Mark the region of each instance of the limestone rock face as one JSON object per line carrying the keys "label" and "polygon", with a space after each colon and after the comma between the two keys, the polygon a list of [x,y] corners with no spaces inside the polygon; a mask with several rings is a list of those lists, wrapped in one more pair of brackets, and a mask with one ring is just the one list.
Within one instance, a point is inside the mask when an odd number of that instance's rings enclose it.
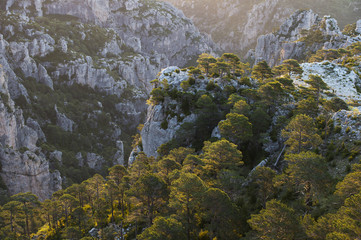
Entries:
{"label": "limestone rock face", "polygon": [[351,139],[352,140],[360,140],[361,138],[361,128],[359,123],[361,119],[361,116],[359,111],[350,111],[342,110],[337,112],[336,112],[333,117],[334,124],[335,128],[337,126],[341,128],[340,133],[337,134],[336,137],[346,137]]}
{"label": "limestone rock face", "polygon": [[[61,152],[38,147],[53,145],[47,143],[58,137],[48,131],[48,126],[59,125],[61,134],[74,137],[79,136],[80,126],[84,132],[91,126],[95,128],[89,135],[105,139],[116,145],[117,150],[110,161],[105,161],[103,156],[81,149],[61,149],[64,153],[88,152],[76,156],[80,166],[88,166],[98,171],[111,164],[124,164],[124,149],[126,144],[121,133],[132,134],[132,130],[144,119],[147,109],[145,102],[152,88],[150,83],[161,69],[171,64],[184,65],[194,61],[198,55],[204,52],[215,53],[218,48],[208,36],[201,34],[192,22],[179,10],[167,3],[156,1],[122,0],[62,0],[4,0],[1,10],[5,10],[0,22],[0,146],[1,156],[0,161],[3,168],[0,173],[11,194],[23,191],[31,191],[43,199],[50,196],[52,192],[61,188],[62,178],[53,163],[49,168],[49,160],[54,160],[65,166]],[[79,119],[65,107],[73,106],[74,102],[67,102],[69,92],[63,92],[62,88],[68,88],[74,86],[96,92],[97,97],[101,91],[105,98],[114,99],[97,104],[88,103],[86,111],[95,105],[96,110],[87,112],[84,116],[93,118],[82,126]],[[59,103],[52,103],[42,109],[35,105],[41,102],[46,94],[59,98]],[[112,112],[112,121],[102,125],[111,125],[111,129],[100,129],[97,117],[108,120],[110,108]],[[100,152],[104,143],[99,143],[95,148]],[[47,105],[46,99],[41,104]]]}
{"label": "limestone rock face", "polygon": [[61,189],[61,178],[57,177],[57,183],[55,184],[53,180],[54,178],[49,170],[49,164],[45,157],[40,155],[36,155],[34,152],[28,151],[23,153],[7,148],[0,148],[0,159],[2,166],[0,174],[4,182],[8,187],[11,195],[21,192],[27,192],[29,191],[35,194],[42,200],[50,197],[52,192]]}
{"label": "limestone rock face", "polygon": [[36,131],[29,127],[25,125],[25,126],[18,130],[18,136],[17,134],[18,143],[18,147],[24,147],[28,149],[33,150],[36,148],[36,144],[38,140],[38,136]]}
{"label": "limestone rock face", "polygon": [[175,117],[169,120],[167,130],[161,127],[162,122],[167,118],[162,105],[157,105],[155,106],[149,106],[147,114],[147,119],[141,132],[143,151],[148,156],[157,156],[157,151],[158,147],[167,142],[173,139],[177,131],[183,123],[188,122],[194,122],[197,117],[193,114],[188,116],[182,121],[178,122],[177,117]]}
{"label": "limestone rock face", "polygon": [[[276,32],[260,36],[257,40],[257,44],[255,50],[249,53],[248,56],[253,56],[256,63],[264,60],[267,61],[270,66],[279,65],[283,60],[290,59],[303,59],[308,52],[315,52],[320,49],[337,49],[342,47],[346,47],[355,42],[360,41],[360,36],[352,37],[343,35],[336,20],[328,16],[321,18],[311,10],[304,10],[302,11],[297,11],[281,25],[280,29]],[[307,40],[311,35],[318,40]]]}
{"label": "limestone rock face", "polygon": [[8,85],[5,79],[4,72],[2,67],[0,67],[0,91],[1,95],[0,108],[0,136],[1,144],[4,146],[16,147],[17,127],[15,111],[14,104],[10,96]]}
{"label": "limestone rock face", "polygon": [[46,139],[45,135],[40,126],[38,122],[35,120],[31,118],[28,118],[26,121],[26,125],[33,129],[35,131],[36,131],[38,139],[44,141],[46,141]]}
{"label": "limestone rock face", "polygon": [[103,23],[107,21],[109,17],[110,12],[109,5],[109,0],[95,0],[77,1],[67,0],[65,1],[50,1],[50,3],[46,4],[43,3],[43,5],[46,9],[46,14],[53,14],[70,15],[78,17],[87,21],[92,21],[98,23]]}
{"label": "limestone rock face", "polygon": [[48,74],[46,69],[40,64],[39,65],[38,71],[39,75],[38,81],[44,84],[50,88],[50,89],[54,90],[53,86],[53,82],[51,78]]}
{"label": "limestone rock face", "polygon": [[64,114],[59,112],[56,106],[55,105],[55,109],[57,121],[56,120],[57,125],[65,131],[72,132],[75,123]]}
{"label": "limestone rock face", "polygon": [[361,79],[355,71],[351,71],[346,67],[337,64],[324,61],[325,62],[306,63],[300,64],[304,72],[299,80],[295,79],[295,83],[301,85],[305,85],[304,80],[309,79],[309,74],[319,75],[328,86],[330,91],[340,98],[346,102],[353,101],[361,101],[361,94],[356,90],[361,84]]}
{"label": "limestone rock face", "polygon": [[124,145],[122,141],[117,141],[116,144],[117,149],[118,149],[113,158],[113,164],[116,165],[124,165]]}
{"label": "limestone rock face", "polygon": [[255,63],[265,60],[269,63],[269,65],[273,66],[279,63],[281,59],[296,58],[300,57],[306,45],[302,42],[293,42],[300,38],[301,30],[310,30],[313,25],[317,24],[322,20],[311,10],[307,11],[299,11],[294,14],[282,24],[278,32],[265,35],[261,36],[257,39],[257,45],[255,49]]}
{"label": "limestone rock face", "polygon": [[[136,147],[133,151],[129,159],[129,163],[133,162],[136,158],[137,153],[143,151],[148,156],[157,156],[157,149],[162,145],[176,138],[178,131],[184,123],[193,124],[196,122],[198,115],[197,111],[185,113],[182,109],[180,102],[170,97],[165,97],[163,102],[153,105],[153,104],[148,107],[146,120],[141,131],[141,145]],[[172,66],[161,71],[157,79],[159,83],[166,82],[168,91],[186,92],[190,94],[195,94],[195,92],[207,91],[207,86],[210,80],[211,80],[205,77],[196,80],[195,84],[185,90],[181,87],[183,82],[189,79],[189,72],[180,70],[178,67]],[[219,88],[224,89],[228,86],[232,86],[236,89],[244,88],[245,86],[238,81],[233,79],[225,82],[222,78],[211,79]],[[213,136],[216,137],[219,135],[219,131],[215,130]],[[211,95],[215,93],[208,91]]]}
{"label": "limestone rock face", "polygon": [[100,170],[101,169],[103,164],[105,161],[103,157],[98,155],[94,153],[87,153],[86,160],[89,167],[96,170]]}
{"label": "limestone rock face", "polygon": [[360,34],[361,34],[361,19],[357,21],[356,28],[356,32]]}
{"label": "limestone rock face", "polygon": [[[190,19],[186,18],[182,12],[171,5],[162,1],[147,2],[135,0],[118,0],[114,1],[104,0],[93,0],[79,1],[75,0],[55,1],[38,0],[35,4],[29,0],[22,0],[18,2],[7,0],[6,9],[17,8],[17,11],[25,15],[31,11],[31,6],[38,7],[35,9],[43,9],[43,11],[36,10],[35,14],[45,16],[50,14],[63,15],[68,15],[76,17],[87,23],[94,23],[103,27],[108,27],[116,31],[125,44],[130,47],[137,53],[145,53],[149,55],[158,54],[164,54],[171,64],[184,65],[193,58],[201,53],[214,51],[217,48],[210,38],[200,33]],[[36,46],[45,46],[47,41],[34,43],[34,49],[40,49]]]}
{"label": "limestone rock face", "polygon": [[57,161],[61,163],[62,163],[62,152],[60,151],[54,150],[56,151],[51,152],[49,158]]}
{"label": "limestone rock face", "polygon": [[[36,145],[39,138],[44,140],[45,136],[39,125],[34,119],[28,118],[25,125],[23,116],[21,110],[15,108],[14,102],[11,98],[8,86],[8,80],[4,75],[3,67],[0,67],[0,90],[1,94],[0,107],[0,159],[1,167],[0,175],[9,190],[10,194],[15,194],[21,192],[26,192],[30,191],[37,195],[42,200],[50,197],[53,192],[61,189],[61,178],[57,177],[57,183],[54,185],[52,174],[49,170],[49,163]],[[25,152],[19,151],[25,148]]]}

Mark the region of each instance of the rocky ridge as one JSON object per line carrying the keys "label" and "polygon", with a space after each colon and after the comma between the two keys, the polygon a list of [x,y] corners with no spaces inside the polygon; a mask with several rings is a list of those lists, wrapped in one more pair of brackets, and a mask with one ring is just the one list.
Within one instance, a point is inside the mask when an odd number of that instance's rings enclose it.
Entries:
{"label": "rocky ridge", "polygon": [[252,1],[246,0],[226,0],[222,1],[212,0],[184,0],[180,1],[172,0],[164,0],[170,2],[182,10],[189,17],[194,21],[201,31],[211,35],[214,40],[221,46],[224,51],[229,52],[246,53],[248,50],[256,45],[258,36],[271,32],[278,27],[294,12],[298,9],[312,9],[321,16],[326,15],[332,15],[339,21],[341,26],[354,22],[358,19],[360,15],[361,3],[356,0],[351,1],[343,0],[334,0],[328,1],[324,0],[316,1],[307,0],[303,1],[287,0],[272,0],[264,1],[256,0]]}
{"label": "rocky ridge", "polygon": [[327,15],[321,18],[316,13],[311,10],[300,10],[295,13],[283,23],[277,32],[260,36],[257,40],[257,44],[255,50],[251,50],[248,54],[249,57],[252,56],[256,63],[265,60],[271,67],[280,64],[283,60],[290,59],[298,59],[300,60],[320,49],[333,49],[344,48],[352,44],[361,40],[361,36],[348,36],[343,34],[340,29],[336,20]]}

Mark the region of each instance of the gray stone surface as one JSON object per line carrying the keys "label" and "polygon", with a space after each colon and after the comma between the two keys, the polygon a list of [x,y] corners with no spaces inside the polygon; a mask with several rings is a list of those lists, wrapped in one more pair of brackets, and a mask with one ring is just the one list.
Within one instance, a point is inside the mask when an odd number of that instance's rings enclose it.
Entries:
{"label": "gray stone surface", "polygon": [[0,148],[0,160],[2,167],[0,174],[4,182],[8,187],[10,194],[15,194],[21,192],[31,192],[37,195],[41,201],[50,197],[51,193],[60,189],[61,183],[54,184],[54,177],[49,170],[49,162],[42,156],[30,151],[27,151],[23,153],[7,148]]}
{"label": "gray stone surface", "polygon": [[[257,40],[257,44],[255,50],[248,53],[247,56],[253,57],[256,63],[264,60],[268,62],[270,66],[278,65],[287,59],[302,59],[309,52],[315,52],[320,49],[336,49],[346,47],[361,40],[361,36],[351,37],[343,35],[338,26],[337,21],[329,16],[325,16],[321,18],[311,10],[303,10],[296,12],[281,25],[280,29],[276,32],[260,36]],[[326,42],[306,44],[301,38],[306,36],[304,32],[305,32],[314,30],[320,30],[325,39]]]}
{"label": "gray stone surface", "polygon": [[37,141],[38,141],[38,136],[36,131],[31,128],[27,126],[24,126],[19,129],[18,130],[17,138],[18,142],[18,148],[26,148],[30,150],[35,150]]}
{"label": "gray stone surface", "polygon": [[69,119],[65,114],[59,112],[56,106],[55,105],[55,109],[57,121],[56,124],[65,131],[67,131],[72,132],[73,130],[74,124],[75,124],[73,120]]}
{"label": "gray stone surface", "polygon": [[45,142],[46,140],[46,139],[45,135],[40,126],[38,122],[31,118],[28,118],[26,121],[26,125],[30,127],[31,128],[36,131],[38,138],[39,139]]}
{"label": "gray stone surface", "polygon": [[59,162],[60,163],[62,163],[62,152],[57,150],[56,150],[52,152],[51,152],[49,156],[49,157],[51,160],[55,160]]}
{"label": "gray stone surface", "polygon": [[101,156],[94,153],[87,153],[86,160],[87,163],[89,167],[96,170],[100,170],[105,162],[105,159]]}
{"label": "gray stone surface", "polygon": [[38,70],[39,78],[38,76],[38,81],[46,85],[53,90],[54,90],[53,86],[53,82],[51,78],[48,74],[47,71],[43,66],[39,64]]}
{"label": "gray stone surface", "polygon": [[361,19],[357,21],[356,26],[356,32],[360,34],[361,34]]}
{"label": "gray stone surface", "polygon": [[113,158],[113,165],[124,165],[124,146],[123,142],[119,140],[119,141],[116,142],[116,145],[117,149],[118,149]]}

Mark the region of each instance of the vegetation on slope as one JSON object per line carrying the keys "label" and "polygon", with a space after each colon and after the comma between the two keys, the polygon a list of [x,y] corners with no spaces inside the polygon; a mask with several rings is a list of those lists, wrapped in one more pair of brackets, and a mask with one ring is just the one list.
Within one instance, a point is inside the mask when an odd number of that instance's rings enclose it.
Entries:
{"label": "vegetation on slope", "polygon": [[[190,74],[189,79],[182,83],[180,89],[170,85],[165,81],[154,81],[155,87],[150,100],[150,104],[162,104],[169,99],[175,100],[182,106],[181,111],[185,115],[197,112],[196,133],[187,130],[191,126],[183,126],[175,140],[161,147],[157,158],[147,156],[141,152],[134,163],[127,168],[116,166],[109,169],[106,177],[97,174],[80,184],[75,184],[53,194],[52,198],[41,203],[30,192],[15,195],[0,207],[0,236],[4,239],[28,238],[35,235],[39,239],[91,239],[95,237],[105,239],[225,239],[356,239],[361,231],[359,209],[361,199],[360,143],[349,138],[347,134],[341,134],[339,125],[333,122],[332,113],[348,108],[347,104],[337,97],[324,95],[325,85],[320,77],[311,74],[308,87],[301,88],[294,85],[289,75],[298,75],[303,72],[296,60],[289,60],[272,69],[263,61],[253,67],[250,80],[247,67],[234,54],[226,54],[217,59],[209,55],[200,55],[198,68],[183,69]],[[212,130],[218,125],[223,139],[210,138]],[[198,82],[209,81],[204,90],[194,91]],[[277,147],[270,155],[263,149],[271,143]],[[253,168],[262,160],[267,157],[267,164]],[[235,81],[242,87],[235,87],[230,84]],[[346,167],[338,169],[339,164],[343,162]],[[284,156],[282,149],[286,145]]]}

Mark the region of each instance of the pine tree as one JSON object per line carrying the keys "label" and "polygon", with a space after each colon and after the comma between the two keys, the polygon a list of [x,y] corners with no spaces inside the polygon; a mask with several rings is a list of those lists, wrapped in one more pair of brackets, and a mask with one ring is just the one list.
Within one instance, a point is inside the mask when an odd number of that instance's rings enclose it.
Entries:
{"label": "pine tree", "polygon": [[226,120],[221,121],[218,125],[222,136],[223,136],[227,139],[238,145],[244,142],[249,140],[252,136],[252,124],[250,123],[248,118],[242,114],[234,113],[230,113],[226,115]]}
{"label": "pine tree", "polygon": [[205,53],[204,53],[200,55],[197,61],[199,65],[197,66],[206,73],[206,76],[209,76],[209,72],[212,66],[212,64],[216,63],[217,61],[214,57],[209,54]]}
{"label": "pine tree", "polygon": [[256,233],[257,239],[270,240],[280,240],[301,239],[305,239],[300,237],[301,230],[301,226],[299,221],[293,209],[288,207],[284,204],[276,200],[272,200],[266,203],[266,209],[261,210],[259,214],[252,214],[248,222],[251,227]]}
{"label": "pine tree", "polygon": [[319,104],[320,94],[324,91],[322,90],[327,90],[328,88],[327,84],[325,83],[319,75],[309,75],[309,80],[304,81],[309,84],[311,86],[311,90],[315,92],[316,97],[317,105]]}
{"label": "pine tree", "polygon": [[282,136],[288,139],[284,142],[289,146],[289,150],[294,153],[299,153],[303,150],[308,150],[312,148],[316,148],[320,144],[322,143],[322,139],[320,137],[316,132],[316,129],[312,118],[308,116],[303,114],[299,114],[291,120],[289,124],[285,128],[282,132]]}
{"label": "pine tree", "polygon": [[269,66],[266,61],[262,61],[254,65],[252,72],[252,78],[254,78],[260,81],[263,83],[265,79],[271,78],[275,75],[274,74]]}
{"label": "pine tree", "polygon": [[170,207],[174,208],[181,217],[186,227],[186,234],[188,240],[193,239],[195,235],[193,231],[196,225],[195,220],[195,214],[200,211],[202,201],[204,194],[207,189],[203,181],[199,177],[194,174],[188,173],[182,173],[179,178],[172,183],[169,204]]}

